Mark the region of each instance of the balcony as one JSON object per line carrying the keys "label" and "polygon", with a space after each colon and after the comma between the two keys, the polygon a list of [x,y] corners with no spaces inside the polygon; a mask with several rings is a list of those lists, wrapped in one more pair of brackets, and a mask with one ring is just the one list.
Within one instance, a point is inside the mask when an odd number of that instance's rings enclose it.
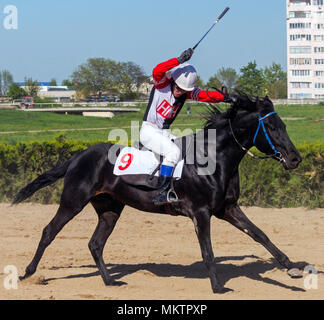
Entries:
{"label": "balcony", "polygon": [[302,5],[311,5],[311,0],[289,0],[289,6],[292,5],[297,5],[295,6]]}

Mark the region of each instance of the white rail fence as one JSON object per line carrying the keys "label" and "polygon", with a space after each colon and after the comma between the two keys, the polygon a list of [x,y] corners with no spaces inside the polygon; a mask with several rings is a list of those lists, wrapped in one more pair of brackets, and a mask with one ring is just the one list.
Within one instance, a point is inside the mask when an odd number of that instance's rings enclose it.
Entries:
{"label": "white rail fence", "polygon": [[[60,106],[62,107],[66,107],[70,108],[77,105],[84,107],[135,107],[141,105],[145,105],[149,102],[144,100],[142,101],[118,102],[113,102],[109,103],[105,102],[63,102],[59,103],[55,102],[51,103],[35,103],[34,107],[41,107],[52,108]],[[316,105],[320,103],[324,103],[324,99],[273,99],[272,101],[274,105]],[[0,108],[19,106],[20,102],[15,101],[11,103],[7,102],[0,103]],[[198,103],[195,101],[186,101],[193,104]]]}

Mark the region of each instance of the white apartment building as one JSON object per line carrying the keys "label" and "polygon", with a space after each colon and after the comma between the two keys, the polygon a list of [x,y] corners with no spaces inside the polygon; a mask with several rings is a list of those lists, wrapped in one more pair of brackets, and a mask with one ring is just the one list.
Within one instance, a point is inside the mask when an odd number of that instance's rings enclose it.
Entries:
{"label": "white apartment building", "polygon": [[286,0],[287,12],[287,66],[288,88],[288,99],[324,99],[324,0]]}

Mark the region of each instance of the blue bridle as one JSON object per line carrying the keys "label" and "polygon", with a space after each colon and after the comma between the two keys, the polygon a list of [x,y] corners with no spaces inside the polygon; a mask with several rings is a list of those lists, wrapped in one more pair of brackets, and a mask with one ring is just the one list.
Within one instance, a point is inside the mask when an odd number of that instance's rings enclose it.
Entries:
{"label": "blue bridle", "polygon": [[280,154],[276,149],[271,141],[271,140],[266,130],[263,120],[268,117],[274,114],[276,114],[277,113],[273,111],[262,117],[260,113],[258,115],[258,119],[259,123],[255,134],[254,136],[253,143],[254,146],[255,142],[255,141],[260,130],[261,125],[263,130],[263,131],[266,138],[270,146],[274,152],[275,155]]}
{"label": "blue bridle", "polygon": [[234,139],[239,146],[251,156],[255,158],[263,159],[270,158],[276,158],[281,162],[285,162],[285,160],[282,156],[282,155],[274,146],[266,130],[265,126],[263,122],[264,119],[274,114],[277,114],[274,111],[269,113],[262,117],[260,113],[258,115],[258,119],[259,123],[253,139],[253,145],[255,145],[255,141],[260,130],[261,125],[266,138],[270,146],[274,152],[274,154],[262,156],[259,156],[255,155],[246,148],[240,144],[236,138],[233,130],[232,127],[230,119],[229,118],[229,123],[230,129]]}

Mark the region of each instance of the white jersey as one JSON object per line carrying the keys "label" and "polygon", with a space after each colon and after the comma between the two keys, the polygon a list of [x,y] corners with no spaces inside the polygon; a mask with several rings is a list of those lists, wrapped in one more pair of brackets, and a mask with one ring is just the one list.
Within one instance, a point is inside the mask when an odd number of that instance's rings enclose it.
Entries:
{"label": "white jersey", "polygon": [[173,96],[172,91],[172,84],[170,83],[165,87],[160,89],[154,88],[152,90],[149,102],[143,120],[154,124],[161,129],[168,129],[175,118],[180,111],[186,99],[186,94],[177,99]]}

